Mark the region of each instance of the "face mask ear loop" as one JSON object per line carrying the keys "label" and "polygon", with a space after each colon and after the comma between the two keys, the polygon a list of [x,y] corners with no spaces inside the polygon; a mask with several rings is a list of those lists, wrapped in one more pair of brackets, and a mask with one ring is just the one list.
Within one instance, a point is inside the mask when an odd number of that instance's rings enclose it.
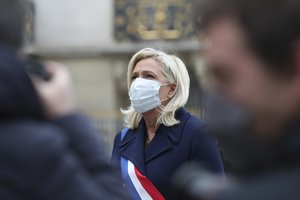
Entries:
{"label": "face mask ear loop", "polygon": [[[167,98],[170,99],[174,97],[177,91],[178,87],[177,88],[178,84],[176,82],[176,87],[173,93],[170,97]],[[172,84],[173,84],[173,83],[172,82]]]}
{"label": "face mask ear loop", "polygon": [[[166,99],[160,100],[162,102],[170,99],[174,97],[177,91],[177,87],[178,89],[177,85],[178,85],[176,82],[176,88],[173,93],[171,97],[167,97]],[[161,113],[162,113],[162,110],[166,107],[162,105],[161,105],[157,108],[158,107],[154,108]],[[174,84],[172,83],[166,83],[168,84],[163,84],[159,86],[164,86]]]}
{"label": "face mask ear loop", "polygon": [[155,108],[159,113],[162,113],[162,111],[164,108],[165,107],[161,105]]}
{"label": "face mask ear loop", "polygon": [[174,97],[178,89],[178,80],[176,83],[176,87],[171,97],[170,98]]}
{"label": "face mask ear loop", "polygon": [[168,97],[162,100],[159,101],[163,102],[168,100],[173,97],[168,98],[170,97]]}
{"label": "face mask ear loop", "polygon": [[[163,102],[170,99],[174,97],[176,92],[177,92],[177,82],[176,84],[176,88],[171,96],[172,97],[168,97],[162,100],[159,101]],[[159,86],[164,86],[173,84],[174,83],[170,83],[161,85]]]}

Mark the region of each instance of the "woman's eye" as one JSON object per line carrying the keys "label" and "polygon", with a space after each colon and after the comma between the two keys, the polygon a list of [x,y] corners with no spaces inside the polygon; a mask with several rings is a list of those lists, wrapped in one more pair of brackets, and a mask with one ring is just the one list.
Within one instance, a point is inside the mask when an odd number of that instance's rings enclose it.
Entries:
{"label": "woman's eye", "polygon": [[150,74],[146,74],[145,77],[145,78],[150,79],[154,79],[155,77],[154,76]]}
{"label": "woman's eye", "polygon": [[132,75],[131,80],[135,80],[137,77],[138,76],[133,76]]}

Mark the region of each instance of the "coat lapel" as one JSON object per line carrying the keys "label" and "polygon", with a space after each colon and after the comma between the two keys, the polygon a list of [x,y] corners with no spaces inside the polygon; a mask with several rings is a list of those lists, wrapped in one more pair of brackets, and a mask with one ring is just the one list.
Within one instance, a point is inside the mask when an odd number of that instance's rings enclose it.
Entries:
{"label": "coat lapel", "polygon": [[175,116],[180,122],[181,123],[170,127],[165,126],[161,124],[158,130],[156,135],[145,151],[145,163],[146,163],[152,160],[156,157],[171,149],[173,145],[174,144],[178,144],[179,141],[182,134],[185,123],[190,116],[192,116],[184,109],[182,108],[177,111]]}
{"label": "coat lapel", "polygon": [[172,144],[168,137],[169,132],[167,127],[161,125],[157,132],[156,136],[154,138],[145,151],[145,161],[146,163],[150,161],[156,157],[172,148]]}

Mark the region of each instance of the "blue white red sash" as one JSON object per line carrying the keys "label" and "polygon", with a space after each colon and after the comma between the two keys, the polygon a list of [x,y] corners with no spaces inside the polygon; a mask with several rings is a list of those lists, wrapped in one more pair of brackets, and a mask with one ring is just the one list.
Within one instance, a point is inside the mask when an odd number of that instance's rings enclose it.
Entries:
{"label": "blue white red sash", "polygon": [[[122,175],[126,184],[128,192],[134,200],[165,200],[165,199],[155,186],[151,183],[149,179],[142,174],[134,165],[131,161],[121,156],[121,167]],[[128,130],[128,128],[126,128],[122,130],[121,135],[121,140],[123,139],[126,134]]]}

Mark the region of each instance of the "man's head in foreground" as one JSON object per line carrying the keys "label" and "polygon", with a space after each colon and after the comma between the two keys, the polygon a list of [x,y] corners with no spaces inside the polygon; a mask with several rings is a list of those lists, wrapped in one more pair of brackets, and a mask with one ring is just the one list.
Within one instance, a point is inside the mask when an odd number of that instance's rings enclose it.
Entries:
{"label": "man's head in foreground", "polygon": [[196,16],[206,37],[207,45],[205,54],[209,69],[216,87],[220,91],[229,97],[235,103],[243,107],[251,113],[253,132],[264,137],[273,137],[282,132],[286,125],[290,121],[300,114],[300,0],[294,0],[209,0],[205,2],[198,3],[196,9],[200,16]]}
{"label": "man's head in foreground", "polygon": [[25,26],[26,16],[26,10],[28,3],[28,1],[24,0],[0,0],[0,44],[3,44],[8,45],[14,48],[14,49],[18,49],[22,47],[23,43]]}

